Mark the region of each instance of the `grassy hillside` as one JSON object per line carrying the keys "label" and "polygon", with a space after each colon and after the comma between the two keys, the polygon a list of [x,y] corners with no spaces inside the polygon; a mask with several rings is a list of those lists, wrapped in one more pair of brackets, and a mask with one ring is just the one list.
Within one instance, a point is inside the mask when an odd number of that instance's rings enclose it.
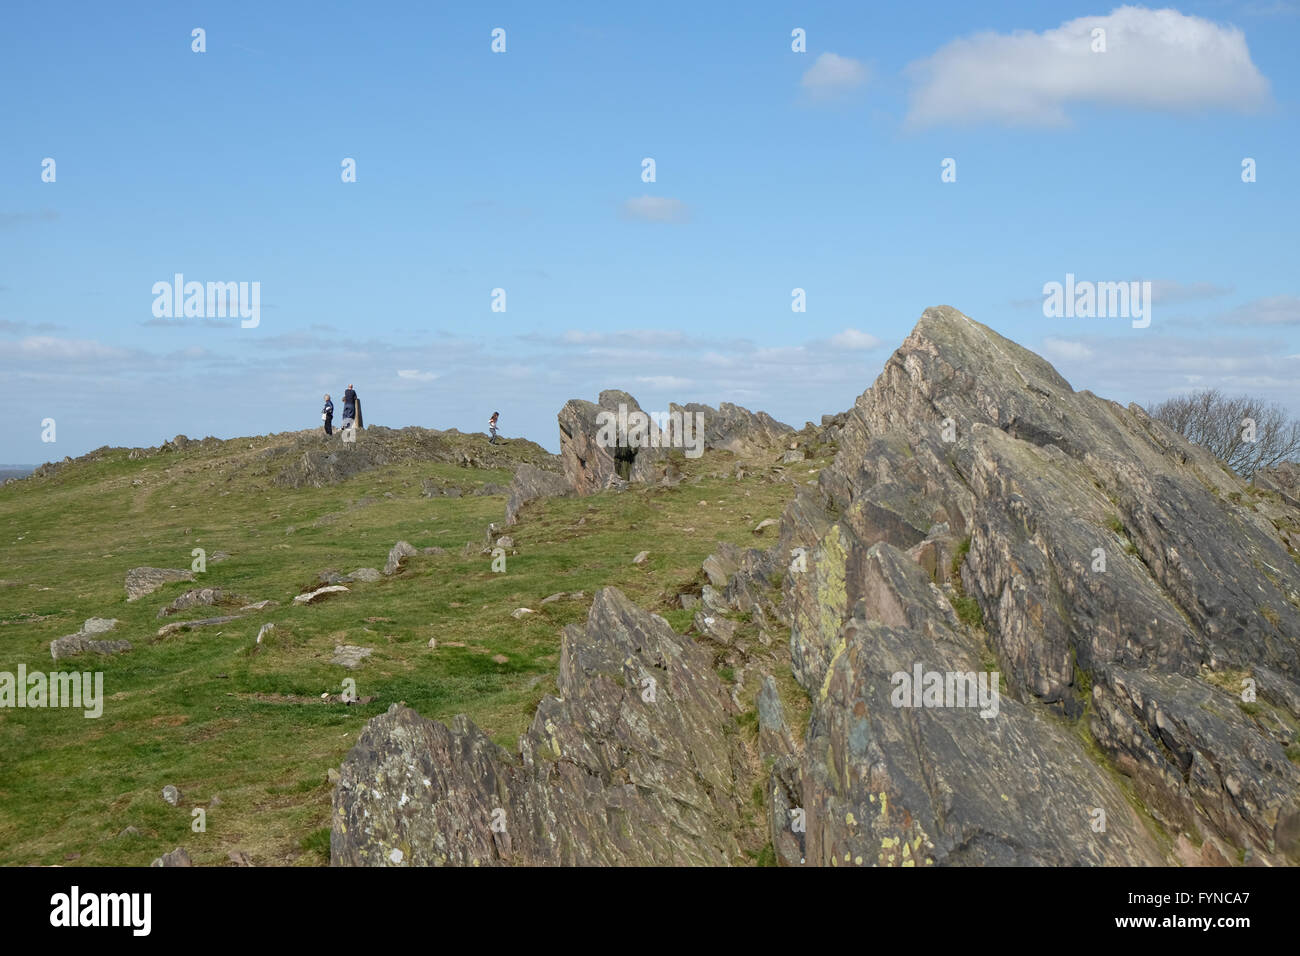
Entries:
{"label": "grassy hillside", "polygon": [[[684,462],[682,485],[533,503],[512,530],[516,550],[500,575],[480,551],[489,522],[503,522],[505,494],[471,495],[476,486],[509,484],[512,470],[403,459],[325,487],[287,488],[254,464],[289,439],[275,436],[204,443],[133,460],[126,449],[105,449],[54,472],[0,488],[0,670],[102,670],[107,698],[101,719],[86,719],[79,710],[0,709],[0,864],[141,865],[180,844],[199,865],[220,865],[237,849],[259,864],[326,864],[330,799],[327,769],[339,764],[367,720],[398,700],[437,720],[464,713],[511,751],[542,695],[553,691],[561,627],[584,620],[595,588],[612,584],[686,632],[692,615],[679,609],[676,595],[705,583],[699,566],[718,540],[767,547],[751,530],[762,518],[778,516],[796,480],[808,481],[825,460],[780,470],[766,463],[739,480],[726,452]],[[190,587],[220,587],[255,601],[274,598],[280,606],[222,625],[155,638],[163,623],[234,612],[206,607],[160,620],[158,610]],[[403,572],[310,607],[292,606],[293,596],[316,585],[320,571],[381,568],[397,540],[448,552],[408,558]],[[77,630],[92,615],[120,620],[110,638],[132,641],[130,653],[51,662],[49,641]],[[136,565],[189,569],[193,548],[205,548],[210,562],[195,584],[173,583],[135,602],[126,601],[124,574]],[[373,655],[355,672],[329,662],[336,644],[345,643],[373,648]],[[347,676],[372,703],[352,706],[320,699],[340,692]],[[423,497],[425,480],[466,490],[462,497]],[[178,808],[164,802],[159,792],[170,783],[183,793]],[[455,435],[472,459],[486,439]],[[206,809],[206,833],[191,831],[191,810]],[[519,460],[536,460],[544,451],[519,441]],[[559,591],[584,592],[582,598],[539,603]],[[276,626],[261,646],[254,639],[265,621]],[[518,620],[510,614],[520,606],[538,612]],[[651,553],[642,566],[631,562],[642,549]]]}

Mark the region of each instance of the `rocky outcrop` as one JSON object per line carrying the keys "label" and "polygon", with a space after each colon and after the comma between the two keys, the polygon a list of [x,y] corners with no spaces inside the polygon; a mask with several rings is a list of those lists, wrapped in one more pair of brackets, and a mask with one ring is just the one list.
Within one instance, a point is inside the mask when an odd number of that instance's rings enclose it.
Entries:
{"label": "rocky outcrop", "polygon": [[193,572],[184,570],[140,567],[128,570],[125,585],[129,601],[134,601],[155,591],[169,583],[177,581],[194,581]]}
{"label": "rocky outcrop", "polygon": [[[678,472],[672,455],[696,454],[704,449],[718,449],[744,455],[777,448],[795,431],[762,412],[756,413],[726,402],[717,409],[701,404],[669,405],[667,420],[662,423],[650,418],[631,394],[618,390],[601,391],[597,404],[574,398],[565,404],[558,416],[561,444],[561,462],[570,487],[581,496],[631,483],[674,482]],[[640,424],[637,415],[647,416]]]}
{"label": "rocky outcrop", "polygon": [[[893,822],[910,819],[913,830],[871,827],[896,850],[921,836],[910,858],[955,863],[1114,863],[1151,861],[1161,837],[1215,838],[1262,858],[1294,859],[1300,769],[1285,756],[1300,712],[1300,567],[1275,526],[1252,506],[1250,489],[1222,464],[1142,412],[1073,390],[1044,360],[947,307],[929,310],[843,424],[836,461],[783,516],[782,543],[806,548],[806,572],[788,575],[793,670],[815,705],[804,774],[811,860],[876,860],[880,845],[862,843],[862,811],[884,796]],[[918,665],[936,673],[998,670],[1006,686],[998,718],[985,721],[968,709],[890,707],[890,676]],[[1104,771],[1151,815],[1154,825],[1139,829]],[[1095,809],[1106,810],[1104,841],[1087,820]],[[1258,700],[1241,698],[1246,687],[1258,687]]]}
{"label": "rocky outcrop", "polygon": [[431,721],[398,704],[371,720],[341,767],[334,798],[331,858],[334,865],[524,864],[571,865],[731,864],[744,861],[734,839],[748,794],[736,793],[739,760],[731,707],[706,650],[674,632],[663,619],[639,609],[614,588],[598,591],[584,628],[569,625],[564,634],[556,697],[544,697],[516,755],[506,752],[463,716],[448,725]]}
{"label": "rocky outcrop", "polygon": [[553,471],[547,471],[530,464],[524,464],[517,469],[509,487],[506,511],[506,525],[517,524],[519,510],[529,502],[538,498],[571,495],[573,491],[564,475]]}
{"label": "rocky outcrop", "polygon": [[[761,539],[768,550],[720,545],[704,564],[699,597],[680,596],[696,613],[697,644],[608,588],[598,593],[585,626],[564,632],[557,697],[544,699],[516,754],[508,754],[462,717],[445,727],[398,706],[370,722],[346,762],[335,794],[331,857],[336,864],[478,863],[740,863],[737,840],[757,772],[776,862],[825,866],[1300,864],[1300,549],[1295,475],[1289,466],[1262,472],[1251,485],[1142,411],[1075,391],[1045,361],[947,306],[927,312],[853,409],[798,432],[794,450],[836,448],[834,462],[799,492]],[[600,405],[571,401],[561,414],[562,456],[570,486],[580,493],[658,477],[669,462],[657,449],[606,449],[595,442],[595,414],[636,402],[624,393],[602,393]],[[788,727],[774,679],[758,683],[756,761],[735,736],[754,634],[769,649],[789,634],[789,668],[810,706],[806,732]],[[761,421],[742,426],[764,443],[774,436]],[[713,666],[720,660],[735,682],[726,688]]]}

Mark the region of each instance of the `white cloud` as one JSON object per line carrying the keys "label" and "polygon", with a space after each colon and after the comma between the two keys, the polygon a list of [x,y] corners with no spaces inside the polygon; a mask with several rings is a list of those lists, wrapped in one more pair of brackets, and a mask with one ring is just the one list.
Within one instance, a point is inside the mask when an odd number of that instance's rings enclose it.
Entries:
{"label": "white cloud", "polygon": [[[1254,65],[1242,31],[1170,9],[1156,10],[1123,6],[1104,16],[1081,17],[1044,32],[1020,31],[1009,34],[985,32],[952,41],[930,56],[907,67],[919,85],[913,90],[907,124],[915,128],[950,122],[995,122],[1010,125],[1066,125],[1068,105],[1086,103],[1164,110],[1219,108],[1248,111],[1267,104],[1270,85]],[[1094,29],[1105,30],[1106,52],[1092,52]]]}
{"label": "white cloud", "polygon": [[689,221],[689,209],[682,200],[644,195],[640,197],[625,200],[620,208],[622,218],[640,221],[662,223],[684,223]]}
{"label": "white cloud", "polygon": [[431,371],[424,371],[413,369],[402,369],[397,371],[397,375],[401,378],[405,379],[423,381],[431,381],[439,377],[438,374]]}
{"label": "white cloud", "polygon": [[636,378],[637,383],[649,385],[655,388],[663,390],[689,388],[693,383],[691,379],[669,375],[660,375],[658,376],[640,376]]}
{"label": "white cloud", "polygon": [[1300,296],[1280,295],[1253,300],[1229,312],[1221,320],[1229,324],[1271,326],[1288,325],[1300,325]]}
{"label": "white cloud", "polygon": [[127,357],[129,353],[123,350],[94,341],[69,339],[46,336],[30,336],[17,343],[16,351],[25,358],[33,360],[75,361],[96,360],[113,360]]}
{"label": "white cloud", "polygon": [[864,86],[869,78],[869,72],[866,66],[857,60],[832,53],[826,52],[820,55],[814,63],[803,75],[801,84],[805,91],[817,98],[828,98]]}
{"label": "white cloud", "polygon": [[882,343],[877,337],[852,328],[847,328],[841,332],[834,335],[830,338],[830,344],[834,347],[839,349],[855,351],[875,349]]}
{"label": "white cloud", "polygon": [[1219,297],[1232,292],[1232,287],[1219,286],[1209,282],[1199,282],[1183,283],[1176,280],[1151,280],[1151,296],[1153,303],[1170,304]]}

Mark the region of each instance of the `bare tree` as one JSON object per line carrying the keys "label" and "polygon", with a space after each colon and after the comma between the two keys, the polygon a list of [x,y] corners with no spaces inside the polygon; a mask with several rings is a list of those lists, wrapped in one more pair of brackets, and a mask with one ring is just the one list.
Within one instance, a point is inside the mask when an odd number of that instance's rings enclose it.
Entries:
{"label": "bare tree", "polygon": [[1259,469],[1300,458],[1300,420],[1292,420],[1281,406],[1246,396],[1228,397],[1216,389],[1207,389],[1168,399],[1152,409],[1151,415],[1179,432],[1190,441],[1207,448],[1239,474],[1249,479]]}

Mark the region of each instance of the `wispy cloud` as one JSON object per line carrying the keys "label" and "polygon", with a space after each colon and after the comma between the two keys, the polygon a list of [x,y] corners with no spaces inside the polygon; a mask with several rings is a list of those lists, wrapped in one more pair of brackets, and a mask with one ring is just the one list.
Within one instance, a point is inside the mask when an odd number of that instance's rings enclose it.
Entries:
{"label": "wispy cloud", "polygon": [[61,217],[57,210],[49,208],[43,208],[37,212],[0,212],[0,228],[6,228],[34,222],[51,222],[56,221]]}
{"label": "wispy cloud", "polygon": [[1238,325],[1279,326],[1300,325],[1300,298],[1289,294],[1257,299],[1229,311],[1220,319],[1223,323]]}
{"label": "wispy cloud", "polygon": [[881,340],[872,335],[853,328],[847,328],[840,332],[830,337],[830,344],[836,348],[851,351],[864,351],[874,349],[882,345]]}
{"label": "wispy cloud", "polygon": [[[1220,25],[1170,9],[1153,10],[1125,5],[1104,16],[1081,17],[1044,32],[1020,31],[1008,34],[985,32],[952,41],[927,58],[910,65],[906,70],[916,83],[906,121],[913,128],[949,123],[993,122],[1008,125],[1059,126],[1068,124],[1067,107],[1074,104],[1098,104],[1160,110],[1187,110],[1209,108],[1243,111],[1257,110],[1269,102],[1269,84],[1254,65],[1243,33],[1236,27]],[[1105,52],[1094,52],[1095,30],[1104,30]]]}
{"label": "wispy cloud", "polygon": [[813,64],[802,76],[801,87],[815,100],[825,100],[837,97],[863,86],[867,83],[870,75],[868,68],[856,59],[827,52],[821,54]]}
{"label": "wispy cloud", "polygon": [[682,224],[690,220],[689,207],[682,200],[644,195],[640,197],[627,199],[621,205],[620,214],[623,219],[648,222]]}
{"label": "wispy cloud", "polygon": [[438,373],[415,369],[402,369],[397,371],[398,378],[420,381],[433,381],[439,377]]}

